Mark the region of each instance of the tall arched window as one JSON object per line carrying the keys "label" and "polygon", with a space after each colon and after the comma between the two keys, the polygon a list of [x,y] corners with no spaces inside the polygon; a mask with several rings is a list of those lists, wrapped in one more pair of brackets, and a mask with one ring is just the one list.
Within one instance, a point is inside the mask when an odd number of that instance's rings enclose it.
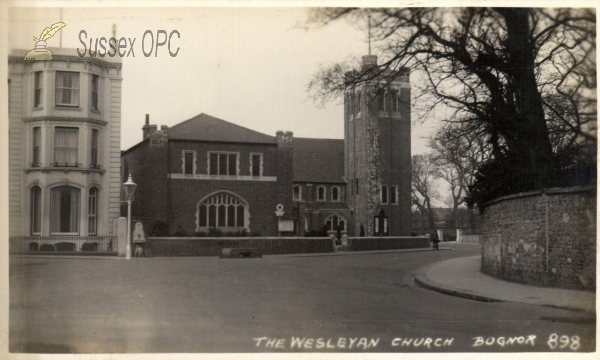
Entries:
{"label": "tall arched window", "polygon": [[294,185],[293,188],[293,201],[301,201],[302,199],[302,194],[301,187],[298,185]]}
{"label": "tall arched window", "polygon": [[334,201],[338,201],[340,200],[339,187],[335,186],[333,186],[332,189],[331,200]]}
{"label": "tall arched window", "polygon": [[343,232],[347,231],[346,228],[346,220],[342,217],[339,215],[335,214],[328,217],[325,222],[327,230],[330,231],[337,231],[339,225],[341,231]]}
{"label": "tall arched window", "polygon": [[51,207],[50,218],[51,216],[50,227],[51,233],[66,234],[75,234],[79,233],[80,201],[80,190],[77,188],[69,186],[62,186],[51,189],[50,193],[51,197],[50,203]]}
{"label": "tall arched window", "polygon": [[88,196],[88,235],[97,235],[97,221],[98,199],[98,190],[95,188],[90,188]]}
{"label": "tall arched window", "polygon": [[31,231],[32,235],[41,235],[41,215],[42,211],[41,206],[42,192],[40,186],[34,186],[31,190]]}
{"label": "tall arched window", "polygon": [[209,196],[200,202],[197,209],[197,230],[202,231],[211,228],[218,228],[232,230],[248,229],[249,210],[246,202],[234,195],[229,193],[222,192]]}
{"label": "tall arched window", "polygon": [[325,201],[326,199],[326,192],[325,187],[321,185],[317,187],[317,200],[320,201]]}

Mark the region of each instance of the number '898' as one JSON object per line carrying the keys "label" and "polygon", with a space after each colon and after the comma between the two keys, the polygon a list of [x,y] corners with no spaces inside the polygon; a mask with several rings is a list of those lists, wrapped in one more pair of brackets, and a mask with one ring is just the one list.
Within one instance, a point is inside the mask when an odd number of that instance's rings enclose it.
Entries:
{"label": "number '898'", "polygon": [[560,336],[555,333],[551,334],[547,343],[551,350],[568,348],[572,350],[578,350],[580,347],[580,340],[579,336],[574,336],[568,337],[570,336],[564,335]]}

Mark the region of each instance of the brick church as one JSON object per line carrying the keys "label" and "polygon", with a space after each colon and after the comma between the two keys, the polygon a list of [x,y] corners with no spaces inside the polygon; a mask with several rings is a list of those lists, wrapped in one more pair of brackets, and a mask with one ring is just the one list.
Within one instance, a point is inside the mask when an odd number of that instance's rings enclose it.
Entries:
{"label": "brick church", "polygon": [[[268,236],[300,236],[340,232],[353,236],[409,236],[411,231],[411,201],[410,86],[408,73],[399,72],[393,81],[381,81],[355,87],[345,93],[344,139],[294,138],[292,132],[277,131],[276,136],[266,135],[202,113],[172,127],[151,125],[147,114],[141,142],[122,153],[122,170],[123,182],[130,173],[138,186],[132,206],[132,216],[151,232],[160,225],[171,235],[210,234]],[[377,65],[377,56],[363,56],[363,68]]]}

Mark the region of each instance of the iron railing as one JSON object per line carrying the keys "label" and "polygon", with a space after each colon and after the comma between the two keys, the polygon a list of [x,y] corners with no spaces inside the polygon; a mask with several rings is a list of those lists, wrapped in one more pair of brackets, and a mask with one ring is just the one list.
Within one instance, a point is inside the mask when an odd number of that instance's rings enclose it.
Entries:
{"label": "iron railing", "polygon": [[82,236],[60,235],[53,235],[51,236],[38,236],[16,237],[11,237],[11,241],[17,248],[20,253],[28,252],[118,252],[118,238],[115,236]]}

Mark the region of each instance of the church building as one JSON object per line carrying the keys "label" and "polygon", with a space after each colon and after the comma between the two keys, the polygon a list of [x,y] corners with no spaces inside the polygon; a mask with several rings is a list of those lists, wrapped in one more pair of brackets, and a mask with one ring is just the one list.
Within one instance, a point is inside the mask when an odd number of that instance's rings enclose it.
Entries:
{"label": "church building", "polygon": [[[211,236],[219,233],[226,236],[301,236],[340,232],[352,236],[409,236],[411,231],[410,83],[408,73],[398,73],[394,80],[370,83],[354,87],[345,94],[344,139],[322,139],[294,137],[292,132],[278,131],[275,136],[266,135],[203,113],[171,127],[152,125],[147,114],[141,142],[122,153],[122,182],[130,175],[138,185],[132,207],[132,218],[143,223],[148,234],[187,236]],[[363,67],[376,66],[377,57],[363,56]]]}

